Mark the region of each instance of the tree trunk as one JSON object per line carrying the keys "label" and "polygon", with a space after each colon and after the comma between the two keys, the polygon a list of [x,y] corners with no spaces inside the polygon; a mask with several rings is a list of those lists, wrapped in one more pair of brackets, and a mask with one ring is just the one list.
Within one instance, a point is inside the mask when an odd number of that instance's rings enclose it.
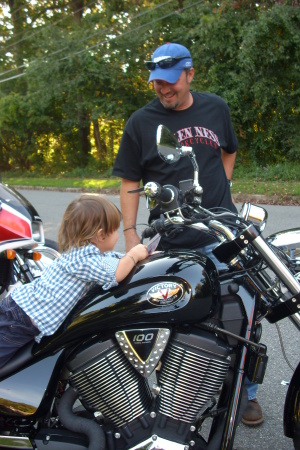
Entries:
{"label": "tree trunk", "polygon": [[12,42],[14,42],[12,49],[13,54],[18,73],[21,73],[22,71],[21,67],[23,63],[23,59],[22,42],[24,22],[26,20],[23,13],[24,3],[20,0],[8,0],[9,8],[10,8],[11,18],[13,26],[13,35]]}
{"label": "tree trunk", "polygon": [[74,21],[76,24],[80,24],[82,18],[84,6],[84,0],[72,0],[71,5],[71,9],[73,13],[73,17]]}
{"label": "tree trunk", "polygon": [[99,124],[98,120],[94,120],[93,123],[94,135],[95,143],[97,150],[98,156],[100,160],[107,155],[107,148],[106,144],[105,139],[102,138],[101,133],[99,128]]}
{"label": "tree trunk", "polygon": [[90,121],[88,112],[84,110],[79,112],[79,138],[80,142],[81,158],[81,163],[84,167],[87,165],[88,161],[88,157],[90,153],[91,148],[90,137]]}

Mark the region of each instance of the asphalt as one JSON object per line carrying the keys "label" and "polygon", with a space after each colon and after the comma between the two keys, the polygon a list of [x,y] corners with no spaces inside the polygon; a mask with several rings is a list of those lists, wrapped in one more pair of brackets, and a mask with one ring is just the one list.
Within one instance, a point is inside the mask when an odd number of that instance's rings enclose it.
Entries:
{"label": "asphalt", "polygon": [[[245,194],[240,192],[232,194],[233,200],[237,203],[241,203],[248,202],[256,204],[269,205],[275,205],[296,206],[300,205],[300,196],[294,196],[284,195],[280,196],[276,195],[269,196],[261,194]],[[78,193],[90,191],[89,189],[79,188],[67,188],[45,187],[36,187],[16,185],[14,188],[18,190],[33,190],[46,191],[67,192],[71,192]],[[119,195],[119,189],[100,189],[96,191],[105,195]]]}

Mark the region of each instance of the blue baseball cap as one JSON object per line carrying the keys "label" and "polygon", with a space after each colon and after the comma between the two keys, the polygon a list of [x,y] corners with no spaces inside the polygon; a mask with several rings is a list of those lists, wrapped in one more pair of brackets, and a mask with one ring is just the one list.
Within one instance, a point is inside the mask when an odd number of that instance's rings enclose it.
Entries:
{"label": "blue baseball cap", "polygon": [[157,79],[166,81],[173,84],[177,81],[181,74],[184,69],[193,67],[192,59],[190,53],[188,49],[182,45],[175,43],[168,43],[159,47],[154,51],[151,63],[150,61],[146,62],[146,66],[150,71],[150,75],[147,83]]}

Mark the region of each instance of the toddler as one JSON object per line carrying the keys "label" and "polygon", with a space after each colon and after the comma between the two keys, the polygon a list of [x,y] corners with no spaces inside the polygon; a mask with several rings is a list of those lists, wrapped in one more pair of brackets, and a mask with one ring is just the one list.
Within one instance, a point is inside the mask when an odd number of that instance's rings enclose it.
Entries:
{"label": "toddler", "polygon": [[53,335],[76,304],[81,299],[88,289],[96,283],[106,290],[116,285],[126,277],[138,261],[145,259],[148,255],[146,246],[141,244],[137,245],[124,255],[113,251],[119,236],[118,231],[121,219],[121,214],[119,210],[113,203],[99,195],[84,194],[69,204],[64,214],[60,228],[58,238],[59,250],[63,253],[47,267],[37,279],[16,289],[0,302],[0,368],[8,361],[18,349],[34,338],[38,343],[44,335]]}

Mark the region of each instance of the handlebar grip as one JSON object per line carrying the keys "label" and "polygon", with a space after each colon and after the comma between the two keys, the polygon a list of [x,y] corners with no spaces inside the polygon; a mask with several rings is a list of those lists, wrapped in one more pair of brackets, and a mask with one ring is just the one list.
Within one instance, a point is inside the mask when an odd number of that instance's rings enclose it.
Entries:
{"label": "handlebar grip", "polygon": [[165,186],[161,186],[159,183],[155,182],[148,182],[144,187],[144,191],[147,196],[160,202],[168,204],[169,203],[174,199],[174,193],[173,191],[174,187],[170,185]]}
{"label": "handlebar grip", "polygon": [[165,218],[161,215],[160,219],[158,219],[154,220],[151,224],[152,230],[155,230],[155,233],[162,233],[166,231],[169,227],[170,226],[166,226],[165,222]]}
{"label": "handlebar grip", "polygon": [[165,230],[166,232],[167,227],[164,226],[165,219],[162,215],[161,218],[156,220],[152,221],[151,225],[145,229],[144,230],[142,234],[142,238],[141,241],[142,243],[144,239],[148,238],[152,238],[155,234],[160,233],[164,233]]}
{"label": "handlebar grip", "polygon": [[149,238],[153,237],[155,233],[155,229],[151,227],[146,228],[143,232],[142,235],[142,239]]}
{"label": "handlebar grip", "polygon": [[149,204],[153,206],[152,202],[155,206],[160,205],[162,211],[165,212],[173,211],[179,208],[180,204],[178,203],[179,193],[178,188],[172,185],[159,186],[161,185],[156,182],[148,182],[144,187],[144,192],[147,198],[147,203],[149,199],[154,201],[154,202],[149,201]]}
{"label": "handlebar grip", "polygon": [[174,193],[170,188],[162,187],[161,188],[161,192],[159,196],[160,201],[167,204],[171,202],[174,198]]}

